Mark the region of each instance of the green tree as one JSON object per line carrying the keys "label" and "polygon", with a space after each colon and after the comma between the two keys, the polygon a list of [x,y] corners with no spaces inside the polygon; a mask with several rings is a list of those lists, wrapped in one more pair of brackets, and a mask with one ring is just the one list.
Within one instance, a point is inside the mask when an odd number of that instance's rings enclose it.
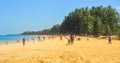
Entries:
{"label": "green tree", "polygon": [[118,23],[120,22],[119,18],[120,20],[119,14],[114,10],[116,9],[113,9],[110,5],[107,7],[100,6],[96,7],[92,7],[92,9],[88,9],[88,7],[85,8],[75,9],[75,11],[69,13],[67,17],[66,15],[64,20],[63,21],[63,22],[60,27],[60,32],[63,33],[69,33],[82,34],[87,33],[95,35],[95,36],[104,35],[111,34],[109,35],[114,34],[118,34],[118,32],[120,28],[119,29],[119,25]]}
{"label": "green tree", "polygon": [[55,25],[52,27],[50,32],[53,34],[59,34],[60,25],[58,24],[56,25]]}

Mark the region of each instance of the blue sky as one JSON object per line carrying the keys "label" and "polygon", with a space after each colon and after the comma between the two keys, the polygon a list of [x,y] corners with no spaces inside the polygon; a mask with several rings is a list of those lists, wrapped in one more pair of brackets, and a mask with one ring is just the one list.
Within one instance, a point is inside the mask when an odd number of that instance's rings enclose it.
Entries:
{"label": "blue sky", "polygon": [[77,8],[87,7],[91,8],[93,6],[98,6],[103,5],[105,7],[109,5],[110,5],[114,8],[120,13],[120,0],[0,0],[0,35],[7,34],[14,34],[21,33],[25,31],[37,31],[50,28],[54,25],[57,24],[61,24],[63,21],[64,17],[68,15],[69,12],[73,11]]}

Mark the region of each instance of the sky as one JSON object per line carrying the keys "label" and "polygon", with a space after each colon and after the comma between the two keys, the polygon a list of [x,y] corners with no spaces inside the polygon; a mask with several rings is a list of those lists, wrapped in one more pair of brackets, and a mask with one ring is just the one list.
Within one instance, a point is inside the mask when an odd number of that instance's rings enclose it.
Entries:
{"label": "sky", "polygon": [[70,12],[74,11],[77,8],[87,7],[91,8],[93,6],[99,6],[101,5],[105,7],[109,5],[111,5],[115,10],[116,8],[116,11],[120,13],[120,0],[0,0],[0,35],[9,34],[17,34],[27,31],[39,31],[45,29],[51,28],[51,27],[56,24],[61,24],[63,22],[65,15],[66,17],[69,13]]}

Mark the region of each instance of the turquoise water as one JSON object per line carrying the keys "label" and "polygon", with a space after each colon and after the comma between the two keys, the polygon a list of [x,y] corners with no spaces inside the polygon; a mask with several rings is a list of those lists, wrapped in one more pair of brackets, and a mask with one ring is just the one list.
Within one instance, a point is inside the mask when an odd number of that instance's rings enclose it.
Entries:
{"label": "turquoise water", "polygon": [[36,35],[0,35],[0,44],[2,42],[11,41],[22,40],[23,38],[30,39],[34,38],[35,39],[39,36]]}

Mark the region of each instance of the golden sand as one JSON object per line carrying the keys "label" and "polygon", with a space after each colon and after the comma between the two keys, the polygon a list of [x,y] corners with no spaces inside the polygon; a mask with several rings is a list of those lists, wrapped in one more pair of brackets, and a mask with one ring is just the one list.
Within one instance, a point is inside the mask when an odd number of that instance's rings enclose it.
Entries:
{"label": "golden sand", "polygon": [[112,40],[112,44],[108,44],[108,40],[106,39],[90,38],[90,39],[88,42],[86,37],[81,37],[81,41],[77,41],[76,39],[73,45],[67,45],[67,41],[64,37],[63,40],[59,40],[59,37],[54,38],[56,39],[48,39],[44,41],[34,41],[36,42],[31,41],[27,43],[26,44],[24,48],[22,45],[22,43],[17,43],[5,44],[1,44],[0,47],[0,63],[120,63],[120,41],[116,40]]}

